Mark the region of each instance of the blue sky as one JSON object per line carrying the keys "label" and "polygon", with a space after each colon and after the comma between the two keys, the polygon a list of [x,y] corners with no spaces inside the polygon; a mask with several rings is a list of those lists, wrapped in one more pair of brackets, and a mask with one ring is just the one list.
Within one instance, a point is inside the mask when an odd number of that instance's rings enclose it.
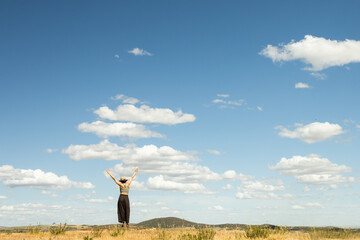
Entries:
{"label": "blue sky", "polygon": [[360,212],[359,135],[360,131],[359,96],[360,55],[359,6],[358,1],[303,1],[299,3],[283,1],[62,1],[1,1],[0,6],[1,43],[0,48],[0,99],[2,111],[0,129],[0,226],[9,226],[66,222],[70,224],[101,224],[116,223],[116,203],[119,193],[115,184],[104,173],[109,168],[117,177],[130,176],[136,167],[140,169],[131,190],[131,223],[158,217],[173,216],[204,223],[238,223],[253,224],[358,226]]}

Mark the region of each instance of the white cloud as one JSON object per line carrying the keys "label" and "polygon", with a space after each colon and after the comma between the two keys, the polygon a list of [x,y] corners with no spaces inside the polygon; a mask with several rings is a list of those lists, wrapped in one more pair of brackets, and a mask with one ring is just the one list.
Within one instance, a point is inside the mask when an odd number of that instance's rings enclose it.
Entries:
{"label": "white cloud", "polygon": [[242,106],[245,102],[245,100],[241,99],[239,100],[231,101],[227,101],[227,104],[231,105]]}
{"label": "white cloud", "polygon": [[135,190],[146,190],[145,183],[143,182],[139,182],[134,179],[131,183],[131,188]]}
{"label": "white cloud", "polygon": [[238,174],[233,170],[229,170],[225,172],[224,172],[223,176],[222,174],[223,179],[234,180],[246,181],[250,180],[254,178],[253,176],[249,176],[241,174],[242,173]]}
{"label": "white cloud", "polygon": [[211,194],[216,193],[207,189],[203,184],[197,183],[186,183],[176,182],[164,179],[164,176],[160,175],[159,176],[151,177],[148,180],[147,184],[150,189],[159,190],[173,191],[177,191],[187,193],[194,193]]}
{"label": "white cloud", "polygon": [[51,197],[56,198],[61,197],[59,195],[54,193],[50,191],[48,191],[42,190],[41,193],[42,194],[50,195]]}
{"label": "white cloud", "polygon": [[305,204],[306,207],[313,208],[323,208],[325,207],[321,204],[317,202],[309,202]]}
{"label": "white cloud", "polygon": [[310,75],[321,80],[323,80],[327,77],[326,74],[317,72],[312,72]]}
{"label": "white cloud", "polygon": [[[139,170],[142,174],[151,175],[161,174],[168,180],[184,183],[199,182],[203,182],[218,181],[223,179],[219,174],[211,171],[208,167],[186,162],[177,162],[179,161],[172,162],[166,161],[152,162],[148,161],[138,165],[142,168]],[[131,163],[123,163],[115,165],[113,169],[111,169],[114,174],[121,175],[131,175],[133,170],[136,167]]]}
{"label": "white cloud", "polygon": [[300,125],[294,130],[292,131],[282,126],[279,126],[274,129],[280,129],[279,136],[293,139],[297,138],[309,144],[326,140],[340,134],[344,133],[344,132],[341,126],[337,124],[332,124],[328,122],[321,123],[319,122],[315,122],[304,126]]}
{"label": "white cloud", "polygon": [[64,210],[68,210],[72,208],[68,206],[54,205],[48,205],[36,203],[21,203],[23,204],[9,205],[4,205],[0,206],[0,211],[10,218],[14,217],[18,218],[21,216],[30,216],[49,215],[56,215],[64,211]]}
{"label": "white cloud", "polygon": [[136,124],[131,122],[124,122],[108,123],[101,121],[94,121],[96,122],[89,123],[85,122],[78,125],[78,130],[82,132],[94,132],[97,136],[105,138],[112,136],[124,136],[132,138],[160,138],[165,137],[158,133],[154,132],[150,130],[145,126],[140,124]]}
{"label": "white cloud", "polygon": [[227,98],[231,95],[228,94],[217,94],[218,97]]}
{"label": "white cloud", "polygon": [[298,210],[302,210],[306,208],[303,206],[298,205],[294,205],[293,204],[292,209]]}
{"label": "white cloud", "polygon": [[299,210],[309,209],[310,207],[310,209],[319,208],[323,208],[325,207],[321,204],[317,202],[309,202],[303,205],[294,205],[293,204],[292,209]]}
{"label": "white cloud", "polygon": [[278,199],[280,198],[278,194],[272,193],[276,191],[281,191],[285,190],[285,188],[282,183],[283,182],[278,182],[274,184],[269,183],[265,181],[246,181],[244,182],[243,182],[241,187],[238,188],[238,193],[237,191],[236,197],[240,199],[255,199],[253,198],[260,199]]}
{"label": "white cloud", "polygon": [[311,188],[307,186],[305,186],[303,190],[305,192],[307,192],[311,191]]}
{"label": "white cloud", "polygon": [[226,184],[226,185],[221,188],[225,190],[231,190],[235,188],[230,184]]}
{"label": "white cloud", "polygon": [[208,207],[209,210],[223,211],[225,209],[223,207],[219,205],[214,205],[216,206]]}
{"label": "white cloud", "polygon": [[86,202],[95,203],[106,203],[113,202],[114,198],[110,196],[108,198],[102,199],[98,199],[94,198],[90,199],[85,199]]}
{"label": "white cloud", "polygon": [[117,144],[109,142],[110,141],[106,139],[98,144],[90,145],[71,145],[66,149],[63,150],[63,153],[68,154],[71,159],[76,161],[81,160],[101,159],[108,160],[121,160],[125,163],[134,165],[139,164],[146,164],[147,161],[153,164],[161,164],[164,162],[183,161],[194,160],[198,160],[194,154],[182,152],[174,149],[168,146],[158,147],[154,145],[146,145],[140,148],[133,145],[125,145],[125,147],[118,146]]}
{"label": "white cloud", "polygon": [[[72,145],[62,151],[67,154],[71,159],[76,160],[105,159],[103,160],[121,160],[121,164],[117,164],[110,170],[114,175],[131,176],[136,167],[140,167],[141,174],[152,176],[157,175],[162,175],[166,181],[170,181],[178,183],[198,183],[216,181],[226,179],[249,180],[251,177],[236,173],[235,171],[226,172],[224,175],[211,171],[208,167],[199,165],[193,161],[199,161],[197,156],[193,153],[188,153],[179,151],[167,146],[159,147],[152,145],[148,145],[141,147],[137,147],[134,145],[127,145],[124,147],[119,146],[104,139],[101,143],[94,145]],[[139,183],[139,188],[144,189],[143,183]]]}
{"label": "white cloud", "polygon": [[360,128],[360,125],[357,125],[356,128]]}
{"label": "white cloud", "polygon": [[114,57],[118,59],[121,57],[117,54],[115,54]]}
{"label": "white cloud", "polygon": [[1,195],[0,194],[0,199],[7,199],[9,197]]}
{"label": "white cloud", "polygon": [[133,207],[143,207],[151,205],[150,204],[142,202],[132,202],[131,205]]}
{"label": "white cloud", "polygon": [[67,176],[58,176],[51,172],[44,172],[39,169],[34,170],[28,169],[16,169],[10,165],[4,165],[0,167],[0,179],[5,186],[14,187],[23,187],[43,189],[57,189],[61,190],[73,188],[83,188],[88,189],[96,187],[89,182],[78,182],[70,181]]}
{"label": "white cloud", "polygon": [[260,54],[273,60],[273,62],[280,62],[285,61],[300,60],[307,64],[311,64],[311,67],[306,67],[305,70],[314,71],[320,71],[333,66],[342,66],[354,62],[360,62],[360,41],[350,40],[340,41],[327,39],[310,35],[306,35],[304,39],[300,40],[299,42],[295,42],[294,40],[287,44],[282,44],[278,47],[269,45],[259,53]]}
{"label": "white cloud", "polygon": [[128,53],[134,54],[136,56],[152,56],[153,54],[143,49],[136,48],[132,48],[134,49],[128,51]]}
{"label": "white cloud", "polygon": [[[336,184],[329,184],[329,185],[325,187],[326,186],[317,187],[316,190],[319,191],[325,191],[337,189],[340,187]],[[350,178],[349,181],[351,181],[354,179]],[[344,186],[347,185],[349,184],[344,184]]]}
{"label": "white cloud", "polygon": [[192,122],[196,119],[194,115],[184,113],[180,110],[174,113],[171,109],[159,108],[150,108],[149,106],[145,105],[140,106],[139,108],[135,106],[130,104],[124,105],[119,105],[115,111],[112,110],[106,106],[101,107],[93,112],[103,119],[106,119],[116,121],[127,121],[145,123],[157,123],[162,124],[173,125],[181,123]]}
{"label": "white cloud", "polygon": [[225,103],[223,104],[228,103],[224,100],[222,99],[215,99],[211,102],[216,103]]}
{"label": "white cloud", "polygon": [[[229,108],[234,108],[234,106],[241,106],[245,104],[245,100],[241,99],[237,100],[229,100],[225,101],[227,100],[216,98],[218,99],[214,99],[212,102],[216,104],[221,104],[220,108],[226,108],[231,107]],[[217,96],[219,97],[223,97],[218,94]],[[226,96],[229,97],[229,95]]]}
{"label": "white cloud", "polygon": [[295,195],[287,193],[288,194],[283,194],[282,197],[285,198],[292,199],[296,197]]}
{"label": "white cloud", "polygon": [[304,89],[310,88],[310,86],[308,84],[300,82],[299,82],[295,84],[295,88]]}
{"label": "white cloud", "polygon": [[294,176],[298,183],[311,184],[336,184],[346,182],[353,182],[355,178],[351,177],[346,177],[340,174],[346,172],[352,172],[351,168],[344,165],[338,165],[329,161],[329,160],[325,158],[321,158],[320,155],[312,154],[307,156],[294,156],[288,159],[283,157],[275,166],[270,166],[270,169],[278,171],[283,175]]}
{"label": "white cloud", "polygon": [[58,149],[53,149],[50,148],[46,149],[46,152],[49,153],[53,153],[58,151]]}
{"label": "white cloud", "polygon": [[207,152],[211,153],[209,154],[217,155],[217,156],[221,155],[221,152],[216,150],[207,150]]}
{"label": "white cloud", "polygon": [[257,110],[262,111],[263,111],[263,108],[261,106],[257,106]]}
{"label": "white cloud", "polygon": [[133,104],[133,105],[140,102],[138,99],[132,97],[128,97],[128,96],[121,94],[116,95],[115,97],[111,97],[112,100],[121,100],[123,103],[128,104]]}

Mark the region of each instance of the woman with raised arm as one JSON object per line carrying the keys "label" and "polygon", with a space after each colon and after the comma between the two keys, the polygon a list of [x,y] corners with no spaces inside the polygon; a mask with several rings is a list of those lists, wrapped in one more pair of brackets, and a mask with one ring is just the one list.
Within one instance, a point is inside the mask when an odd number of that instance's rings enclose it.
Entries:
{"label": "woman with raised arm", "polygon": [[133,179],[138,171],[138,168],[136,168],[134,173],[132,177],[128,180],[124,177],[121,177],[119,181],[114,178],[109,170],[105,170],[120,188],[120,195],[118,200],[117,207],[118,220],[121,224],[122,222],[122,227],[124,227],[126,222],[126,224],[127,228],[129,226],[130,210],[130,205],[128,195],[130,187],[130,185]]}

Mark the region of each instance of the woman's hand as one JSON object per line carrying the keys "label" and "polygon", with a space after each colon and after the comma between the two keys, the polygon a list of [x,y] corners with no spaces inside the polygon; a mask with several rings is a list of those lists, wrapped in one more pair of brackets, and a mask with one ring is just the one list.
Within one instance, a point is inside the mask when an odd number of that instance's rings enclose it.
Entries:
{"label": "woman's hand", "polygon": [[135,171],[135,173],[137,173],[139,168],[136,168]]}
{"label": "woman's hand", "polygon": [[111,176],[112,176],[109,170],[106,170],[107,173]]}

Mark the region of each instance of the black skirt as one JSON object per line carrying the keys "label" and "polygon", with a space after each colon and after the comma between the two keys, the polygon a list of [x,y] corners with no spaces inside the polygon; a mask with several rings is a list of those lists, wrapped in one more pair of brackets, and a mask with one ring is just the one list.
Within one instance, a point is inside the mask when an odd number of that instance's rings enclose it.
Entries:
{"label": "black skirt", "polygon": [[118,220],[121,224],[122,223],[126,222],[127,224],[129,223],[130,211],[130,205],[128,195],[122,195],[122,193],[119,197],[117,206]]}

